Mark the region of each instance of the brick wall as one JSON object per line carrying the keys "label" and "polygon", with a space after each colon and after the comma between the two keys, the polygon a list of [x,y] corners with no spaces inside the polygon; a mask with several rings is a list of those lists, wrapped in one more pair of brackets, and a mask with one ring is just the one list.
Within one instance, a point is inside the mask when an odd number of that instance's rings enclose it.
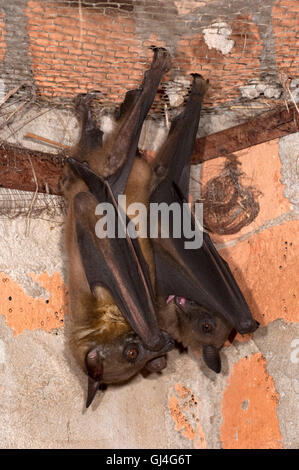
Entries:
{"label": "brick wall", "polygon": [[[171,51],[173,58],[173,67],[162,83],[160,97],[155,103],[161,110],[165,101],[169,104],[168,91],[174,85],[183,95],[190,80],[189,73],[201,72],[212,81],[205,107],[230,106],[239,102],[241,98],[240,87],[247,85],[252,80],[259,80],[266,76],[273,82],[279,85],[281,70],[290,78],[295,78],[298,71],[298,33],[295,28],[299,13],[297,0],[265,0],[262,4],[256,0],[249,2],[238,0],[233,2],[211,1],[136,0],[117,2],[63,1],[33,1],[17,0],[14,13],[14,5],[7,6],[3,3],[0,28],[2,40],[0,51],[5,60],[2,66],[2,76],[8,89],[17,81],[23,80],[37,88],[38,98],[66,102],[76,93],[99,88],[103,93],[102,102],[109,107],[121,102],[126,90],[139,85],[143,72],[150,60],[149,45],[154,44],[166,46]],[[3,38],[5,13],[9,26],[14,20],[23,26],[14,31],[18,38],[9,40],[6,56]]]}
{"label": "brick wall", "polygon": [[5,26],[5,15],[6,14],[2,13],[0,15],[0,61],[3,60],[5,54],[6,48],[5,35],[6,31]]}

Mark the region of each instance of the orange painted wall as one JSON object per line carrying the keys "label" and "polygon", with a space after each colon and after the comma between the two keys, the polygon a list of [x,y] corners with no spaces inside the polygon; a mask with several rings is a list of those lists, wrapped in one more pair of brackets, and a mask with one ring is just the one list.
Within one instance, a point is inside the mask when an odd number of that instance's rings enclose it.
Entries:
{"label": "orange painted wall", "polygon": [[277,449],[282,448],[282,438],[280,432],[278,418],[276,413],[279,396],[275,389],[274,383],[272,377],[267,373],[265,360],[259,352],[249,358],[242,358],[233,368],[227,381],[227,387],[223,396],[223,405],[222,409],[223,419],[220,441],[223,449]]}

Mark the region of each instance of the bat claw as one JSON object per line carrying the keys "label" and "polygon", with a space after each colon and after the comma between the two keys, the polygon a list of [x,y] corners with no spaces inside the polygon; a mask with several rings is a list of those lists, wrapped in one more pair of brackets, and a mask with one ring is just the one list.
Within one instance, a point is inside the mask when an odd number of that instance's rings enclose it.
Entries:
{"label": "bat claw", "polygon": [[151,69],[156,69],[161,68],[164,73],[167,73],[171,66],[171,58],[169,52],[163,47],[154,46],[154,45],[150,47],[153,50],[154,54],[153,60],[152,62]]}
{"label": "bat claw", "polygon": [[201,74],[197,73],[191,73],[192,78],[193,76],[193,81],[191,91],[192,94],[197,94],[201,96],[202,97],[206,92],[208,88],[209,82],[209,80],[204,79],[204,78]]}
{"label": "bat claw", "polygon": [[76,111],[80,114],[89,111],[90,105],[93,99],[97,98],[99,94],[102,95],[102,93],[96,90],[88,93],[83,93],[79,94],[75,97],[73,101],[75,108]]}

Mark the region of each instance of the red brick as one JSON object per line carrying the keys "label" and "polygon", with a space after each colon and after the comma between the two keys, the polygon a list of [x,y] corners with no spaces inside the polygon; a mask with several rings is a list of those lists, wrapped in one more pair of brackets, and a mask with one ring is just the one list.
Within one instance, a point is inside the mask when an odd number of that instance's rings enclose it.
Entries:
{"label": "red brick", "polygon": [[34,44],[36,44],[40,46],[46,46],[51,45],[51,41],[49,39],[37,38],[34,42]]}
{"label": "red brick", "polygon": [[51,39],[55,40],[61,42],[59,41],[64,41],[65,39],[70,40],[73,38],[70,36],[66,37],[65,35],[61,33],[53,32],[50,37],[51,37]]}
{"label": "red brick", "polygon": [[64,27],[66,26],[78,27],[78,23],[79,23],[78,19],[67,17],[58,16],[54,19],[53,23]]}
{"label": "red brick", "polygon": [[94,43],[83,43],[82,46],[83,49],[92,50],[97,50],[98,48],[98,46]]}
{"label": "red brick", "polygon": [[41,52],[41,51],[45,53],[45,47],[36,45],[31,44],[33,45],[30,45],[30,50],[34,52],[34,53],[37,52]]}

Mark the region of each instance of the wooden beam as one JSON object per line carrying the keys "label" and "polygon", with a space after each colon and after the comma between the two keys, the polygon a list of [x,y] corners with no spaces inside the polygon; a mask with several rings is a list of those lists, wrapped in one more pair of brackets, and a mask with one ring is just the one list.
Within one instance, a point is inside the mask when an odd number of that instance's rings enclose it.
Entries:
{"label": "wooden beam", "polygon": [[[194,164],[229,154],[245,148],[293,133],[299,130],[299,115],[294,106],[289,106],[289,111],[285,108],[273,110],[253,118],[248,122],[202,138],[197,139],[191,162]],[[35,183],[30,161],[31,159],[38,182],[40,192],[61,195],[59,181],[64,162],[64,156],[34,151],[23,148],[19,148],[9,144],[1,144],[0,149],[0,186],[10,188],[31,191],[35,191]]]}
{"label": "wooden beam", "polygon": [[197,139],[192,157],[192,164],[200,163],[207,160],[227,155],[246,148],[299,131],[299,115],[294,105],[289,106],[289,112],[285,107],[269,111],[261,114],[244,123],[211,135]]}
{"label": "wooden beam", "polygon": [[60,195],[59,181],[64,163],[64,157],[61,155],[57,155],[29,150],[30,149],[19,148],[9,144],[2,144],[0,147],[0,187],[30,191],[35,191],[36,186],[30,161],[31,160],[38,183],[39,188],[39,192]]}

